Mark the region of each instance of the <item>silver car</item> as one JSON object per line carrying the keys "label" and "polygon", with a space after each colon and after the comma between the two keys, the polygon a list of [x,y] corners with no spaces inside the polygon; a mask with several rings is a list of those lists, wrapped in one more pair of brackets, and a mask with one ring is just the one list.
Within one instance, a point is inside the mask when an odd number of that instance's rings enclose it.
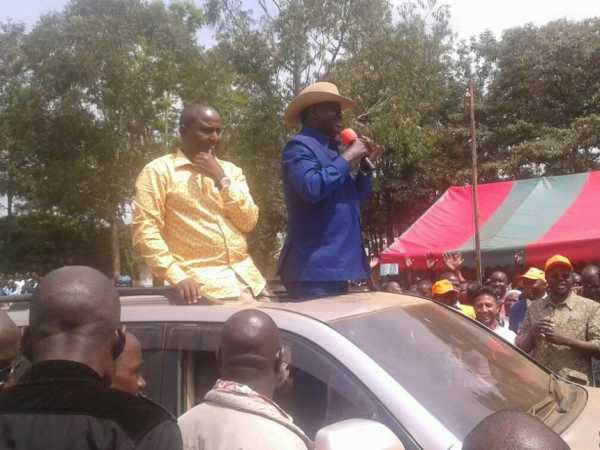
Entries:
{"label": "silver car", "polygon": [[[426,449],[430,450],[459,449],[465,436],[481,419],[498,410],[513,409],[531,412],[564,437],[573,450],[590,450],[599,446],[597,419],[600,412],[600,389],[584,387],[557,378],[526,355],[484,327],[451,308],[413,296],[374,292],[363,292],[299,303],[265,303],[217,305],[174,305],[163,295],[122,296],[122,320],[143,344],[148,395],[178,416],[201,401],[218,376],[216,355],[222,324],[234,313],[244,308],[258,308],[268,313],[283,331],[285,359],[289,364],[289,377],[279,390],[275,399],[312,438],[321,430],[317,448],[332,448],[323,443],[345,435],[347,448],[385,448],[364,444],[391,430],[397,443],[386,448]],[[27,326],[28,311],[24,308],[8,312],[19,326]]]}

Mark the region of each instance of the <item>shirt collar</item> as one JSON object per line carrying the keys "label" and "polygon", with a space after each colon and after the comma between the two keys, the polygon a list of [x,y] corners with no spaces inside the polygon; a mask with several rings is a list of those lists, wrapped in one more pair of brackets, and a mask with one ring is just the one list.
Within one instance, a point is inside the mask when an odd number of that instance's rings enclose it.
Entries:
{"label": "shirt collar", "polygon": [[65,360],[48,360],[35,363],[23,374],[19,380],[18,384],[25,384],[45,382],[68,381],[89,381],[103,383],[102,378],[93,369],[88,366],[78,362]]}
{"label": "shirt collar", "polygon": [[192,163],[188,158],[182,151],[181,149],[177,149],[173,160],[175,168],[177,168],[188,165],[192,165]]}
{"label": "shirt collar", "polygon": [[570,311],[572,311],[575,305],[575,299],[576,295],[572,292],[571,292],[566,299],[561,302],[557,304],[556,304],[552,301],[549,295],[546,296],[543,300],[545,301],[544,308],[550,307],[557,308],[562,306],[563,305],[567,307]]}
{"label": "shirt collar", "polygon": [[313,128],[307,127],[303,127],[299,134],[315,138],[319,143],[323,145],[331,148],[337,151],[340,143],[336,140]]}
{"label": "shirt collar", "polygon": [[244,384],[238,383],[233,381],[218,379],[212,389],[212,391],[231,394],[244,397],[273,407],[286,418],[291,419],[291,417],[272,400],[258,393],[248,386]]}

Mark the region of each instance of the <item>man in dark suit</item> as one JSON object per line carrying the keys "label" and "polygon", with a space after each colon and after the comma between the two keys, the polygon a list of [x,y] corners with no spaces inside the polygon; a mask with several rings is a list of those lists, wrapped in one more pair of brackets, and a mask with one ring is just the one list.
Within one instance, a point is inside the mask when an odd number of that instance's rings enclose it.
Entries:
{"label": "man in dark suit", "polygon": [[372,175],[362,164],[356,175],[352,174],[353,165],[374,154],[371,145],[362,139],[357,139],[341,152],[336,138],[342,130],[341,111],[355,105],[352,101],[339,95],[337,87],[330,83],[320,82],[307,87],[291,102],[286,113],[286,119],[289,124],[302,126],[301,131],[290,139],[283,150],[282,161],[282,175],[288,215],[288,227],[285,245],[281,253],[279,272],[290,297],[299,300],[346,293],[349,280],[367,279],[369,271],[361,236],[360,207],[369,197],[372,191]]}

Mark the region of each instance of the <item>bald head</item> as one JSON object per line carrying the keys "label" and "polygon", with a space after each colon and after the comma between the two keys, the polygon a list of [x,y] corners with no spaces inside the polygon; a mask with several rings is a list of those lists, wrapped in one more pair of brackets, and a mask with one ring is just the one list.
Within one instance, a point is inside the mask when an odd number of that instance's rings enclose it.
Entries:
{"label": "bald head", "polygon": [[87,364],[102,375],[110,376],[113,361],[110,353],[115,351],[116,340],[115,333],[120,324],[120,304],[118,294],[109,279],[97,270],[82,266],[69,266],[55,270],[42,279],[32,298],[26,349],[33,362],[51,359],[73,360]]}
{"label": "bald head", "polygon": [[215,120],[221,120],[220,114],[218,113],[216,109],[210,106],[201,104],[193,104],[185,107],[180,116],[180,128],[189,128],[199,121],[204,122]]}
{"label": "bald head", "polygon": [[581,272],[583,288],[583,294],[584,296],[597,301],[600,301],[600,268],[595,265],[588,265]]}
{"label": "bald head", "polygon": [[417,283],[416,288],[418,294],[424,297],[429,298],[431,297],[432,286],[433,284],[430,280],[424,279],[422,279]]}
{"label": "bald head", "polygon": [[76,331],[87,326],[95,325],[109,329],[115,329],[120,323],[120,304],[118,294],[111,281],[99,271],[85,266],[69,266],[55,270],[42,279],[34,293],[30,309],[30,327],[32,332],[49,333],[54,332],[67,333]]}
{"label": "bald head", "polygon": [[223,121],[217,111],[211,106],[195,104],[185,107],[180,117],[180,132],[182,144],[181,150],[193,163],[198,153],[206,153],[213,154],[219,150],[220,146],[223,129]]}
{"label": "bald head", "polygon": [[483,420],[468,434],[463,443],[463,450],[569,450],[569,447],[561,437],[548,427],[538,418],[522,412],[505,410],[494,413]]}
{"label": "bald head", "polygon": [[0,311],[0,365],[4,365],[14,360],[18,354],[21,335],[18,328],[9,316],[4,311]]}
{"label": "bald head", "polygon": [[224,325],[222,333],[220,350],[222,378],[248,385],[264,395],[271,396],[276,385],[277,365],[277,358],[281,345],[279,329],[275,323],[268,315],[261,311],[250,309],[233,314]]}

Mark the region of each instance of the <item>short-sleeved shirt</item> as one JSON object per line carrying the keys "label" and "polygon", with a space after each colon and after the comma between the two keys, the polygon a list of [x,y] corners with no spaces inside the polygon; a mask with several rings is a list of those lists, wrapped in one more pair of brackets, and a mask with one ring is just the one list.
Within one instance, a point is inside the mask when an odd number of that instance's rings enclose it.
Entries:
{"label": "short-sleeved shirt", "polygon": [[[549,297],[530,304],[525,318],[519,330],[519,335],[529,332],[535,323],[543,319],[548,318],[554,321],[556,333],[579,340],[593,342],[600,347],[600,304],[572,293],[560,304],[554,304]],[[568,379],[585,384],[592,384],[592,369],[590,357],[568,346],[554,344],[542,339],[537,341],[531,355],[534,359],[551,370]]]}

